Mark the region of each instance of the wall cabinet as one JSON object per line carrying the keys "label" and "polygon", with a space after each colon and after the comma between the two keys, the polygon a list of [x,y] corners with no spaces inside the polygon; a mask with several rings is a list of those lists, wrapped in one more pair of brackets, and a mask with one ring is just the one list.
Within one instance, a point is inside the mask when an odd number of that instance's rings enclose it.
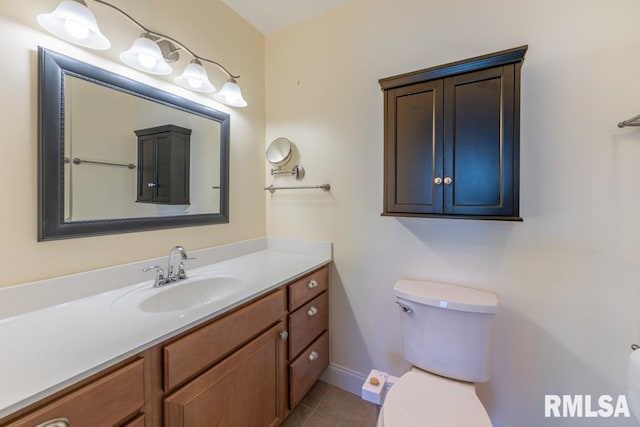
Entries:
{"label": "wall cabinet", "polygon": [[146,350],[138,356],[86,381],[0,421],[1,427],[61,427],[74,426],[111,427],[195,427],[232,426],[263,427],[280,425],[293,407],[298,404],[329,364],[328,317],[328,267],[326,266],[244,305]]}
{"label": "wall cabinet", "polygon": [[173,125],[167,125],[134,131],[138,139],[138,166],[137,189],[137,202],[169,204],[189,204],[190,143],[191,130]]}
{"label": "wall cabinet", "polygon": [[379,80],[385,97],[384,198],[383,215],[515,220],[522,220],[519,216],[519,136],[520,70],[527,46]]}

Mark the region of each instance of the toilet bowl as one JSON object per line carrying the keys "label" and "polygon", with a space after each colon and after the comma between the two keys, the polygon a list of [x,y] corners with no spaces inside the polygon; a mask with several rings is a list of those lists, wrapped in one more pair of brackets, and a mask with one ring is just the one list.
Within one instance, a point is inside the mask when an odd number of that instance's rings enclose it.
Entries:
{"label": "toilet bowl", "polygon": [[378,418],[378,427],[492,427],[490,418],[476,394],[474,383],[488,381],[490,374],[494,319],[498,303],[497,297],[489,292],[453,285],[431,282],[401,280],[395,284],[393,290],[400,310],[405,359],[414,366],[410,371],[401,376],[389,390]]}
{"label": "toilet bowl", "polygon": [[467,383],[442,377],[414,368],[405,374],[390,388],[378,418],[377,427],[493,427],[488,414],[475,393],[475,387],[473,383]]}

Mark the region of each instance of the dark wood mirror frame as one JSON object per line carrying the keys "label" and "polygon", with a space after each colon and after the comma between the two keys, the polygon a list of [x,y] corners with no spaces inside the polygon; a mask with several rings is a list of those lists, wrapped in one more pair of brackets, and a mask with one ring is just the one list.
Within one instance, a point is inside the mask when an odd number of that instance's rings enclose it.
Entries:
{"label": "dark wood mirror frame", "polygon": [[[79,61],[43,48],[39,46],[38,52],[38,241],[42,241],[169,228],[229,223],[229,156],[230,118],[228,114]],[[65,222],[64,214],[64,75],[70,75],[212,120],[220,123],[220,212],[202,214]]]}

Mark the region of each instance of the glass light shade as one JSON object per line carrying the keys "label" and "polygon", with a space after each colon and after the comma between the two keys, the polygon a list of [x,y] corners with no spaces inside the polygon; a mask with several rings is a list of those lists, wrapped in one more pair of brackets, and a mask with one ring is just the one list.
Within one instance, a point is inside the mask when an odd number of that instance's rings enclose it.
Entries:
{"label": "glass light shade", "polygon": [[122,61],[129,66],[136,69],[147,73],[161,75],[168,75],[173,71],[171,66],[165,61],[160,48],[155,41],[143,35],[134,41],[130,49],[121,53],[119,56]]}
{"label": "glass light shade", "polygon": [[180,76],[175,79],[176,84],[182,87],[196,92],[209,93],[213,93],[216,89],[214,85],[209,81],[207,72],[206,71],[199,60],[195,59],[186,66],[184,71]]}
{"label": "glass light shade", "polygon": [[213,96],[215,100],[229,106],[238,107],[246,107],[248,104],[244,99],[242,95],[241,90],[235,79],[231,78],[223,85],[221,90]]}
{"label": "glass light shade", "polygon": [[101,50],[105,50],[111,48],[111,43],[102,33],[98,27],[97,22],[93,14],[83,2],[71,0],[66,0],[59,3],[55,10],[50,13],[37,15],[37,20],[40,25],[48,31],[60,38],[69,42],[88,48]]}

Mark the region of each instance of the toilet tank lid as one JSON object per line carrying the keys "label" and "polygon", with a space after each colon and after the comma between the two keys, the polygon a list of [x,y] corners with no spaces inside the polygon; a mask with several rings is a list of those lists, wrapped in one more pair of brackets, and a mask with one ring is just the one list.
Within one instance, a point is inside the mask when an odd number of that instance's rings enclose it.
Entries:
{"label": "toilet tank lid", "polygon": [[468,312],[485,313],[496,313],[498,303],[498,299],[496,295],[490,292],[456,285],[425,281],[405,280],[400,280],[394,285],[393,290],[395,295],[404,299],[415,302],[442,308]]}

